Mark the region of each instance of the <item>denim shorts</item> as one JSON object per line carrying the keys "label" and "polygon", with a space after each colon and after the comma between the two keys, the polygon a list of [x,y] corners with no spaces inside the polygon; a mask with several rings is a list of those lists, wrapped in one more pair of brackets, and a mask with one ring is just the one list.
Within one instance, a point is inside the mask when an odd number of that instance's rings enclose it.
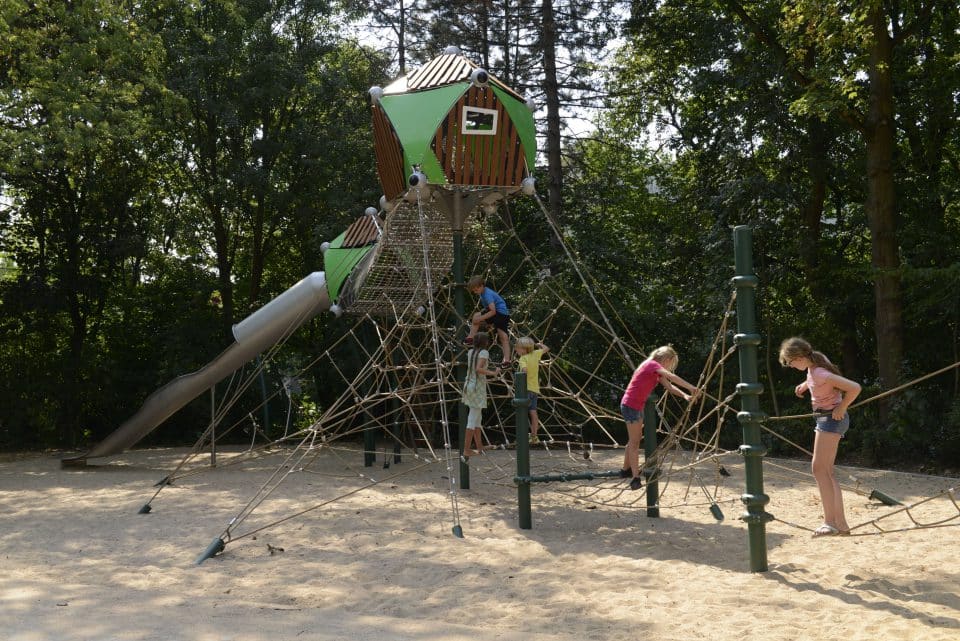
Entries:
{"label": "denim shorts", "polygon": [[816,410],[814,413],[816,422],[814,431],[839,434],[841,439],[850,427],[850,420],[848,412],[840,421],[833,419],[830,411],[824,411]]}
{"label": "denim shorts", "polygon": [[528,391],[528,398],[529,402],[528,411],[537,411],[537,406],[538,395],[536,392],[532,392]]}
{"label": "denim shorts", "polygon": [[622,404],[620,405],[621,414],[626,422],[631,423],[640,422],[642,419],[642,411],[630,407]]}

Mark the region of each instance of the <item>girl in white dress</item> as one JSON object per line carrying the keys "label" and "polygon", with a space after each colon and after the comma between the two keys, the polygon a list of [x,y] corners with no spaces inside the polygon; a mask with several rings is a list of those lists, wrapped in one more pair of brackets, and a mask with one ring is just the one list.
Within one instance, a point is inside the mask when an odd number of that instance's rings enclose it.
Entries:
{"label": "girl in white dress", "polygon": [[489,361],[489,353],[487,349],[490,340],[487,332],[477,332],[473,338],[473,348],[468,351],[467,358],[468,368],[463,387],[462,401],[469,409],[463,446],[463,456],[467,457],[482,453],[483,449],[481,438],[482,410],[487,406],[487,376],[496,376],[499,372],[487,369]]}

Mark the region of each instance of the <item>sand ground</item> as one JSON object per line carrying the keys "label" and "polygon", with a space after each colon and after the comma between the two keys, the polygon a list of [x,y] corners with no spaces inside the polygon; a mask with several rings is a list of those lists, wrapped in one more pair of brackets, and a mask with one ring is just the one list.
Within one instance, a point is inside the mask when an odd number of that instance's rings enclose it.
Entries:
{"label": "sand ground", "polygon": [[[960,508],[945,496],[909,511],[918,522],[945,521],[948,526],[879,534],[875,523],[888,530],[914,527],[910,517],[865,496],[872,487],[909,504],[960,485],[957,479],[841,467],[841,479],[858,478],[863,491],[844,494],[854,536],[813,539],[805,529],[819,524],[819,499],[802,462],[765,461],[765,486],[775,520],[766,526],[768,572],[750,572],[746,525],[740,520],[744,470],[733,460],[719,496],[725,519],[718,522],[697,497],[688,480],[673,481],[658,518],[650,518],[618,480],[558,492],[559,484],[533,486],[533,528],[519,529],[510,451],[496,451],[471,464],[471,489],[453,491],[458,467],[409,461],[363,468],[358,453],[317,458],[304,472],[277,453],[244,466],[204,465],[167,486],[153,486],[175,470],[183,449],[138,450],[79,469],[62,468],[56,455],[26,455],[0,460],[0,637],[10,641],[253,641],[272,640],[505,641],[784,640],[960,640]],[[229,528],[225,552],[197,565],[198,557]],[[278,469],[290,474],[261,505],[255,499]],[[594,464],[614,470],[621,455],[611,451]],[[256,509],[248,516],[242,511],[253,499]],[[458,520],[465,537],[450,533]]]}

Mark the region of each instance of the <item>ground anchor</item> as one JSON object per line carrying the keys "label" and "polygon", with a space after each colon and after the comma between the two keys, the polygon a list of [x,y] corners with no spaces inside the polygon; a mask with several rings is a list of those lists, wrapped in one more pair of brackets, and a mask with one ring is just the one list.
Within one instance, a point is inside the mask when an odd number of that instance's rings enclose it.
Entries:
{"label": "ground anchor", "polygon": [[215,556],[224,550],[225,544],[221,538],[215,538],[203,553],[197,558],[196,562],[197,566],[201,564],[206,560]]}

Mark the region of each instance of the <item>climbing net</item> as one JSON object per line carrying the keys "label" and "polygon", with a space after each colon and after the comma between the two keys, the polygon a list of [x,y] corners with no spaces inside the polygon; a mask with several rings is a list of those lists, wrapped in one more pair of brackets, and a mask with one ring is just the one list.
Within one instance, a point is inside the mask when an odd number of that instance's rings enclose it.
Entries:
{"label": "climbing net", "polygon": [[[462,341],[467,320],[456,313],[457,283],[450,278],[450,227],[443,214],[422,203],[408,203],[387,215],[376,257],[363,266],[368,280],[348,283],[348,327],[332,346],[288,375],[302,384],[344,390],[326,405],[301,402],[297,424],[286,423],[282,436],[253,426],[249,449],[219,458],[218,468],[270,459],[275,466],[258,491],[231,520],[219,538],[225,542],[238,540],[318,509],[383,482],[393,482],[431,466],[447,481],[454,531],[460,527],[459,487],[461,461],[456,443],[458,407],[465,350]],[[618,411],[619,399],[634,367],[645,357],[638,341],[566,244],[560,230],[541,204],[543,214],[576,274],[544,265],[516,233],[505,210],[507,237],[494,251],[487,246],[487,220],[467,219],[467,247],[474,247],[466,273],[497,274],[497,288],[511,304],[512,337],[531,336],[551,348],[541,365],[540,442],[531,452],[530,474],[575,479],[542,486],[574,501],[617,508],[649,508],[645,490],[629,491],[626,480],[590,474],[620,468],[626,433]],[[736,378],[729,370],[735,349],[729,342],[734,296],[717,306],[720,323],[712,337],[704,337],[711,346],[696,384],[703,392],[690,404],[667,394],[658,400],[658,447],[643,467],[656,470],[658,507],[708,505],[716,518],[720,505],[738,503],[740,492],[728,487],[725,461],[740,454],[733,389]],[[469,468],[482,483],[514,486],[516,421],[511,374],[490,380],[490,403],[484,414],[485,455],[471,458]],[[209,470],[206,451],[214,442],[248,426],[245,421],[217,426],[260,372],[255,368],[235,375],[210,424],[190,452],[158,486],[151,503],[166,485]],[[258,520],[253,517],[283,485],[299,481],[314,484],[333,458],[343,479],[352,479],[353,488],[337,483],[312,506]],[[896,509],[889,518],[905,514],[915,528],[960,524],[960,511],[929,520],[918,515],[934,498]],[[261,364],[284,361],[282,342],[267,353]],[[507,274],[501,268],[503,255],[522,257]],[[869,524],[877,532],[898,531],[909,527],[885,528],[880,516]],[[955,491],[951,489],[940,494],[957,507]],[[362,438],[373,431],[381,435],[376,443]],[[780,472],[804,476],[786,465]],[[766,427],[771,438],[785,437]],[[494,345],[491,359],[502,357]]]}

